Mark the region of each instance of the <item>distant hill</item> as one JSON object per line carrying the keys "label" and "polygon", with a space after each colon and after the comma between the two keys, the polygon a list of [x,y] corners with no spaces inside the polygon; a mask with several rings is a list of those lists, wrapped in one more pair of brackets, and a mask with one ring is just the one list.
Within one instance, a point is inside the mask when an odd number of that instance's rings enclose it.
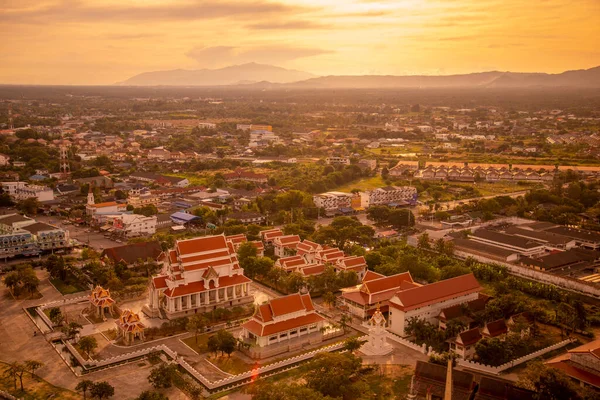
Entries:
{"label": "distant hill", "polygon": [[423,75],[405,76],[383,75],[348,76],[330,76],[316,77],[309,73],[263,64],[249,63],[218,69],[180,70],[148,72],[137,75],[119,84],[135,86],[212,86],[233,85],[260,88],[282,88],[349,89],[427,88],[507,88],[530,87],[600,87],[600,67],[583,70],[566,71],[558,74],[536,73],[521,73],[496,71],[445,76]]}
{"label": "distant hill", "polygon": [[305,80],[315,77],[315,75],[301,71],[287,69],[270,65],[259,64],[255,63],[246,63],[248,64],[237,65],[216,69],[185,70],[181,69],[165,71],[146,72],[132,77],[117,84],[119,85],[142,86],[214,86],[229,85],[250,84],[255,82],[268,81],[274,83],[287,83]]}
{"label": "distant hill", "polygon": [[314,78],[288,85],[301,88],[430,88],[489,87],[493,88],[514,87],[532,87],[536,86],[549,87],[600,87],[600,66],[591,69],[583,70],[567,71],[559,74],[502,72],[498,71],[444,76],[427,76],[423,75],[407,76],[376,75],[358,76],[327,76]]}

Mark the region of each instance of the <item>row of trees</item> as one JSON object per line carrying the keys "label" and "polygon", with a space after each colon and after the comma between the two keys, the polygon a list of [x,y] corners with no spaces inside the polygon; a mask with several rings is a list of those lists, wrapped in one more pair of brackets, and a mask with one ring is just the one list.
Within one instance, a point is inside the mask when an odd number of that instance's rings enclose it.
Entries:
{"label": "row of trees", "polygon": [[31,265],[24,264],[17,266],[15,270],[7,273],[4,279],[4,283],[6,286],[14,296],[19,296],[21,293],[26,292],[31,296],[33,296],[39,286],[40,282],[35,273]]}

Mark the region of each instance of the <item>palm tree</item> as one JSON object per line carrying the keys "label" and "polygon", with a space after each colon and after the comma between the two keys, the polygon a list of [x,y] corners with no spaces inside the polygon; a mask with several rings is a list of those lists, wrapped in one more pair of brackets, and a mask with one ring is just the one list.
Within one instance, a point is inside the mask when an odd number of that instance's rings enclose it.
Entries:
{"label": "palm tree", "polygon": [[343,329],[344,333],[346,333],[348,326],[348,324],[352,322],[352,317],[351,317],[347,315],[342,315],[341,319],[340,317],[340,322],[339,324],[342,329]]}
{"label": "palm tree", "polygon": [[79,382],[75,388],[75,390],[80,391],[82,392],[84,400],[86,400],[86,392],[92,388],[94,384],[94,382],[90,380],[83,380]]}

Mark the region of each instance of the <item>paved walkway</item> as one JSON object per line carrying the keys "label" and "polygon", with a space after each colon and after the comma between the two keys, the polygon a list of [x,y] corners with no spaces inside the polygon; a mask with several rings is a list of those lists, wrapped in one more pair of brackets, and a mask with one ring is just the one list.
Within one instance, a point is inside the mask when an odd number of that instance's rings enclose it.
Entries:
{"label": "paved walkway", "polygon": [[[54,385],[73,390],[81,378],[77,378],[71,371],[53,348],[38,331],[37,337],[32,334],[38,329],[22,309],[52,301],[63,299],[62,295],[49,284],[46,271],[35,270],[41,282],[39,290],[43,297],[35,300],[14,300],[4,285],[0,282],[0,361],[7,362],[17,361],[22,362],[28,359],[34,359],[43,362],[45,366],[36,371],[37,375]],[[114,369],[110,369],[90,374],[84,377],[95,381],[107,381],[115,387],[115,399],[134,399],[141,391],[152,389],[146,378],[151,368],[147,362],[143,367],[138,363],[131,363]],[[182,400],[187,398],[178,389],[172,389],[166,393],[169,399]]]}

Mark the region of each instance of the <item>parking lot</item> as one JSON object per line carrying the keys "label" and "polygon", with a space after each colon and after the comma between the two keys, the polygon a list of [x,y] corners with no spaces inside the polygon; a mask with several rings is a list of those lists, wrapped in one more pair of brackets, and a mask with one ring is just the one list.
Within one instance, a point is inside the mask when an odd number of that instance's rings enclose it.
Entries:
{"label": "parking lot", "polygon": [[38,216],[36,219],[41,222],[48,223],[69,231],[71,239],[75,239],[83,244],[87,244],[92,248],[98,251],[108,248],[116,247],[124,244],[125,242],[120,243],[106,237],[101,233],[93,230],[86,226],[79,227],[69,223],[65,223],[65,221],[57,217]]}

